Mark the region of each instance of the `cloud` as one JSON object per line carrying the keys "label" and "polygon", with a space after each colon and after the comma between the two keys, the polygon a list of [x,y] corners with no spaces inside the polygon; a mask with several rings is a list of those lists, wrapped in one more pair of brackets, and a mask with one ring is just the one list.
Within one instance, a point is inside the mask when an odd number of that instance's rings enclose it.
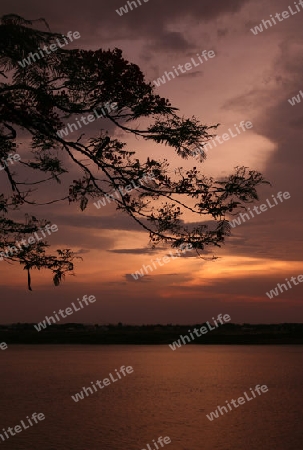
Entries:
{"label": "cloud", "polygon": [[131,274],[125,274],[125,278],[127,282],[139,282],[143,283],[152,281],[152,277],[151,276],[146,274],[147,275],[142,276],[141,278],[139,275],[136,281]]}
{"label": "cloud", "polygon": [[179,31],[170,29],[175,25],[179,24],[181,20],[207,23],[223,15],[238,13],[248,0],[219,0],[213,3],[206,0],[189,0],[185,2],[177,2],[173,0],[153,0],[120,17],[115,11],[125,4],[126,0],[113,0],[109,4],[108,0],[87,0],[85,6],[81,0],[76,0],[71,8],[70,4],[55,0],[51,3],[43,3],[38,6],[35,0],[28,0],[25,5],[21,0],[14,1],[13,8],[9,0],[2,0],[1,5],[2,13],[16,13],[29,19],[44,17],[50,25],[51,30],[66,33],[70,30],[80,32],[84,45],[97,44],[98,36],[101,43],[124,39],[148,39],[164,49],[177,49],[182,51],[188,47],[188,41]]}
{"label": "cloud", "polygon": [[135,249],[119,249],[107,250],[107,251],[112,253],[127,254],[150,254],[154,253],[154,250],[147,248],[139,248]]}

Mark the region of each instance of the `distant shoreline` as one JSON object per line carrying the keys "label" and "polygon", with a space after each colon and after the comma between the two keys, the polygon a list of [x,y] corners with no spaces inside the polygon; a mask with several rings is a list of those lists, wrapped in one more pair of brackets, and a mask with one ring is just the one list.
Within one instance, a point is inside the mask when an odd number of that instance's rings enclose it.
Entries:
{"label": "distant shoreline", "polygon": [[[59,345],[65,344],[86,345],[170,345],[182,335],[188,334],[188,328],[200,327],[204,324],[190,325],[143,325],[139,326],[118,324],[119,325],[88,325],[76,323],[51,325],[38,333],[34,328],[34,324],[20,324],[0,325],[0,342],[4,341],[9,345],[19,344],[36,345],[46,344]],[[264,324],[254,325],[246,324],[242,325],[227,323],[203,336],[199,337],[183,346],[194,345],[303,345],[303,324],[299,323],[262,325]]]}
{"label": "distant shoreline", "polygon": [[[117,343],[107,343],[85,342],[61,342],[55,341],[53,342],[50,341],[46,342],[8,342],[10,346],[18,346],[22,345],[31,346],[41,346],[56,345],[61,346],[68,345],[107,346],[145,346],[167,346],[167,344],[161,343],[142,342],[142,343],[123,342]],[[303,340],[299,341],[301,342],[296,341],[290,342],[291,341],[279,342],[250,342],[226,343],[222,342],[216,343],[207,343],[189,344],[192,346],[242,346],[286,346],[303,345]]]}

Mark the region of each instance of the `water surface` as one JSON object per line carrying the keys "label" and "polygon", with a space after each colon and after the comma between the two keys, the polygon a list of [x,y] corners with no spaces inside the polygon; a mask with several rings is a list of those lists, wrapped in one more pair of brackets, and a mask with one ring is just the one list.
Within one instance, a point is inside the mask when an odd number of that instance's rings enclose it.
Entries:
{"label": "water surface", "polygon": [[[1,400],[0,429],[13,427],[35,412],[45,414],[45,420],[0,443],[2,449],[55,450],[142,450],[148,442],[153,450],[152,439],[169,436],[172,442],[163,448],[169,450],[272,450],[301,450],[303,434],[302,426],[303,418],[302,406],[303,388],[302,346],[185,346],[173,352],[168,346],[80,346],[76,345],[22,346],[11,346],[0,354],[1,373],[0,378],[0,396]],[[205,416],[215,410],[218,405],[223,406],[226,400],[236,399],[258,384],[268,386],[268,392],[211,422]],[[134,372],[76,403],[70,397],[98,379],[102,380],[123,365],[133,367]]]}

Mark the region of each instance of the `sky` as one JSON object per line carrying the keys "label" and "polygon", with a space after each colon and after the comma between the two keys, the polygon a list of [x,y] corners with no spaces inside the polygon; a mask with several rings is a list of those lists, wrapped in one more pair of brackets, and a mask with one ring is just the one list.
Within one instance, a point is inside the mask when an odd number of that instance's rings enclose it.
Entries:
{"label": "sky", "polygon": [[[156,80],[180,64],[185,64],[205,50],[215,52],[214,57],[156,88],[156,93],[168,99],[187,117],[194,115],[203,123],[209,125],[220,123],[217,134],[221,135],[247,121],[253,123],[251,128],[208,151],[208,158],[200,167],[209,176],[220,177],[231,173],[237,165],[260,171],[271,184],[260,188],[258,205],[280,192],[289,192],[290,198],[234,228],[225,245],[216,251],[217,261],[205,261],[189,252],[164,264],[138,280],[130,276],[143,266],[167,255],[171,249],[150,250],[148,234],[129,218],[110,205],[98,209],[92,204],[82,213],[75,204],[64,203],[34,208],[28,212],[48,219],[59,228],[49,239],[52,248],[72,248],[84,259],[76,263],[75,276],[68,276],[60,287],[53,286],[50,272],[32,272],[33,292],[27,291],[26,274],[18,263],[12,265],[0,260],[1,308],[0,323],[23,322],[37,322],[86,295],[94,295],[97,300],[68,319],[73,322],[100,323],[200,323],[220,314],[229,314],[234,323],[264,323],[303,322],[303,284],[299,284],[271,299],[266,294],[279,283],[302,274],[302,154],[303,92],[302,27],[303,9],[255,35],[251,30],[264,20],[295,7],[291,0],[257,1],[222,0],[190,0],[186,2],[150,0],[122,15],[115,11],[125,5],[124,0],[93,0],[66,2],[50,2],[1,0],[0,15],[14,13],[29,19],[45,18],[53,32],[79,31],[81,37],[74,43],[78,47],[88,50],[121,48],[125,59],[139,65],[147,81]],[[167,158],[174,166],[191,164],[179,158],[171,149],[125,136],[124,141],[142,157]],[[97,133],[100,123],[96,121],[87,127],[87,133]],[[289,101],[301,91],[301,101],[292,106]],[[7,185],[0,171],[0,190],[4,193]],[[74,179],[72,166],[65,182]],[[21,145],[18,153],[27,152]]]}

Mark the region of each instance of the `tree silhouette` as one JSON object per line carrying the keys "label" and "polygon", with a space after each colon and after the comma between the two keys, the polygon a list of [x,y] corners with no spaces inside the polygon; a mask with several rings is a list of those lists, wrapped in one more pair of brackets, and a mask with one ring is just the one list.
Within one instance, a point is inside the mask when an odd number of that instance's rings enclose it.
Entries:
{"label": "tree silhouette", "polygon": [[[206,157],[203,147],[207,141],[214,137],[212,133],[219,125],[203,126],[195,117],[189,118],[180,117],[167,99],[155,94],[153,85],[146,82],[140,68],[124,59],[120,49],[90,51],[60,47],[31,63],[21,63],[30,55],[63,39],[63,35],[52,33],[44,20],[40,19],[44,29],[40,30],[40,24],[12,14],[3,16],[0,21],[0,98],[0,160],[4,161],[18,151],[23,155],[17,165],[5,165],[1,175],[6,176],[7,192],[0,194],[0,254],[6,262],[19,261],[28,273],[28,288],[31,289],[30,270],[45,268],[52,271],[55,285],[59,284],[65,274],[73,271],[75,254],[69,249],[57,250],[57,255],[48,254],[46,241],[37,242],[21,249],[15,256],[4,252],[7,247],[38,230],[49,222],[28,215],[23,223],[17,213],[23,208],[60,202],[78,202],[82,211],[86,208],[90,199],[111,194],[113,190],[125,189],[128,193],[114,198],[117,208],[128,215],[149,233],[151,245],[168,244],[175,248],[189,243],[200,253],[207,246],[220,246],[231,231],[226,215],[259,198],[255,187],[266,182],[261,174],[243,167],[236,168],[234,174],[218,180],[204,176],[196,166],[189,170],[181,168],[172,170],[168,160],[157,161],[148,157],[143,161],[137,158],[134,151],[126,149],[126,144],[115,137],[118,133],[131,134],[142,140],[165,145],[185,159],[192,158],[193,149],[199,148],[200,164]],[[113,109],[103,107],[104,118],[97,136],[88,136],[84,129],[72,136],[70,122],[107,104],[116,105]],[[45,199],[45,194],[39,195],[39,186],[59,183],[68,176],[68,166],[78,170],[79,177],[71,182],[68,191],[60,198]],[[188,211],[203,217],[205,223],[193,226],[184,222],[183,215]],[[153,179],[140,184],[141,179],[152,174]],[[126,189],[133,181],[139,188],[135,190]],[[114,130],[110,137],[108,129],[103,129],[105,123]]]}

